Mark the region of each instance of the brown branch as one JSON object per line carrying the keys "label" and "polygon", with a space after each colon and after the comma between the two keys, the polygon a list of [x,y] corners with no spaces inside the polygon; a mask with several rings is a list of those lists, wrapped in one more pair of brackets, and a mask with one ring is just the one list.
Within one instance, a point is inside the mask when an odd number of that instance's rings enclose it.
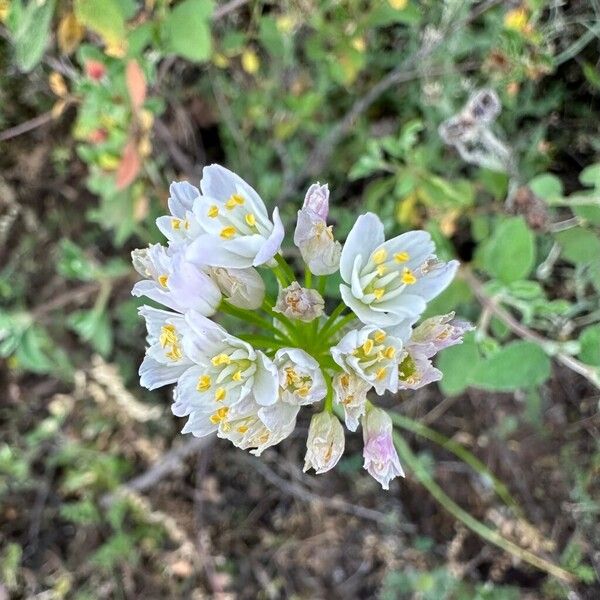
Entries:
{"label": "brown branch", "polygon": [[0,142],[6,141],[33,130],[50,122],[53,118],[52,110],[40,115],[1,132],[0,133]]}
{"label": "brown branch", "polygon": [[221,5],[216,8],[213,14],[213,20],[217,20],[236,10],[249,2],[251,0],[231,0]]}
{"label": "brown branch", "polygon": [[460,275],[469,286],[480,303],[504,323],[510,330],[521,338],[538,344],[544,351],[563,365],[582,376],[595,386],[600,389],[600,369],[587,365],[567,354],[556,349],[559,343],[544,337],[521,323],[492,297],[488,296],[481,281],[477,278],[469,268],[464,267],[459,271]]}

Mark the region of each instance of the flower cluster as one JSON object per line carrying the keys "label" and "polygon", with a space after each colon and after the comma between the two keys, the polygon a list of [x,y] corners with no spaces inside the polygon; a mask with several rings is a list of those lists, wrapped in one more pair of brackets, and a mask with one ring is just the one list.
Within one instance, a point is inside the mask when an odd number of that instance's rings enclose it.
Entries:
{"label": "flower cluster", "polygon": [[[415,326],[429,302],[451,283],[458,263],[438,261],[430,234],[415,230],[385,241],[383,224],[374,213],[359,216],[344,245],[335,239],[332,226],[328,224],[329,186],[312,184],[298,213],[294,239],[305,267],[303,286],[280,252],[285,230],[276,208],[270,218],[261,196],[240,177],[217,164],[205,167],[199,189],[185,182],[170,185],[169,214],[158,219],[157,225],[168,241],[166,246],[157,244],[132,252],[133,266],[143,278],[131,293],[151,299],[169,310],[143,306],[139,309],[147,324],[147,352],[139,371],[142,386],[152,389],[175,383],[172,413],[188,419],[182,431],[199,437],[214,433],[257,455],[291,435],[301,408],[312,405],[304,469],[322,473],[334,467],[344,452],[345,434],[340,418],[351,432],[362,426],[364,443],[364,467],[386,490],[392,478],[403,474],[392,440],[392,423],[388,413],[367,401],[371,389],[378,395],[416,389],[442,377],[430,360],[440,349],[460,342],[469,325],[451,314],[430,318]],[[323,296],[328,277],[339,270],[343,282],[339,289],[342,301],[328,316]],[[239,320],[240,332],[234,336],[211,318],[219,311]],[[275,277],[278,288],[277,298],[267,294],[265,280]]]}

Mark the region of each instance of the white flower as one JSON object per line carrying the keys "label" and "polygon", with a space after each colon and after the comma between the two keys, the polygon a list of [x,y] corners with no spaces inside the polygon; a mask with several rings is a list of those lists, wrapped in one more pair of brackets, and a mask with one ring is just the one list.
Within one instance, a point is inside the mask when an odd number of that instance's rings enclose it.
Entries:
{"label": "white flower", "polygon": [[412,231],[385,241],[383,223],[371,212],[359,217],[349,235],[342,252],[340,266],[341,276],[345,283],[340,286],[342,298],[362,322],[383,327],[395,325],[408,318],[418,316],[424,311],[427,302],[443,291],[452,280],[458,265],[457,260],[446,263],[439,262],[433,253],[435,248],[429,234],[424,231]]}
{"label": "white flower", "polygon": [[147,338],[148,347],[143,361],[139,369],[140,384],[150,390],[176,382],[179,378],[193,363],[185,354],[183,348],[183,335],[189,333],[189,329],[182,315],[145,306],[138,309],[139,314],[145,318],[148,333]]}
{"label": "white flower", "polygon": [[307,442],[307,449],[303,471],[305,472],[312,467],[318,475],[333,468],[342,456],[344,449],[345,441],[343,428],[337,417],[326,411],[313,415],[310,423]]}
{"label": "white flower", "polygon": [[252,267],[244,269],[227,269],[219,267],[209,267],[208,271],[212,278],[228,301],[233,305],[240,308],[253,310],[259,308],[264,300],[265,292],[265,287],[264,282],[257,270]]}
{"label": "white flower", "polygon": [[289,318],[296,319],[305,322],[309,322],[319,317],[323,314],[325,305],[322,297],[316,290],[304,288],[302,288],[296,280],[291,285],[284,289],[280,289],[275,306],[272,310],[283,314]]}
{"label": "white flower", "polygon": [[318,362],[306,352],[297,348],[281,348],[275,355],[274,362],[278,370],[280,393],[280,397],[283,402],[299,406],[306,405],[322,400],[326,395],[326,384]]}
{"label": "white flower", "polygon": [[446,314],[432,317],[425,320],[417,327],[413,331],[410,340],[410,346],[418,346],[421,353],[428,358],[433,356],[442,349],[458,344],[462,343],[464,334],[469,331],[473,330],[473,326],[468,322],[454,318],[454,312]]}
{"label": "white flower", "polygon": [[402,341],[375,327],[366,326],[359,330],[354,329],[349,332],[330,350],[334,361],[343,368],[345,372],[354,374],[373,386],[377,394],[381,395],[387,390],[395,393],[398,388],[398,356],[402,348]]}
{"label": "white flower", "polygon": [[408,344],[399,356],[398,375],[398,389],[402,390],[406,389],[415,390],[431,383],[442,379],[442,373],[438,369],[434,367],[429,358],[421,352],[419,346]]}
{"label": "white flower", "polygon": [[156,222],[159,229],[167,238],[170,242],[177,245],[189,242],[200,234],[201,230],[193,214],[193,208],[194,202],[200,195],[200,191],[194,186],[185,181],[183,182],[173,182],[170,186],[170,196],[168,200],[168,206],[171,214],[166,216],[159,217]]}
{"label": "white flower", "polygon": [[364,414],[367,400],[367,394],[373,386],[356,375],[344,372],[336,375],[333,380],[334,400],[343,407],[344,411],[346,427],[351,431],[355,431],[358,427],[360,417]]}
{"label": "white flower", "polygon": [[327,226],[326,220],[328,213],[329,190],[327,184],[321,186],[317,183],[310,186],[306,194],[303,207],[298,213],[297,223],[294,235],[294,243],[299,249],[303,259],[312,273],[316,275],[325,275],[334,273],[338,270],[340,261],[341,247],[340,243],[334,240],[332,226]]}
{"label": "white flower", "polygon": [[201,184],[202,195],[194,201],[194,214],[202,232],[190,245],[187,250],[188,259],[200,265],[230,268],[244,268],[261,265],[270,261],[279,250],[284,236],[283,226],[277,208],[273,211],[273,222],[269,220],[264,202],[253,188],[237,175],[219,165],[211,165],[204,168]]}
{"label": "white flower", "polygon": [[135,284],[132,290],[132,296],[145,296],[178,312],[184,312],[188,310],[195,310],[206,316],[214,315],[221,300],[221,293],[210,277],[196,266],[186,261],[182,253],[168,249],[156,243],[143,250],[133,250],[132,255],[133,267],[146,279]]}
{"label": "white flower", "polygon": [[198,313],[191,311],[185,315],[185,320],[191,334],[183,336],[184,353],[194,364],[181,375],[175,392],[172,410],[176,416],[190,416],[182,432],[186,433],[191,432],[196,436],[202,436],[217,430],[220,423],[227,420],[229,411],[240,401],[251,395],[259,406],[268,406],[277,402],[278,378],[276,367],[264,353],[255,350],[247,343],[227,333],[224,329]]}
{"label": "white flower", "polygon": [[394,446],[392,437],[393,425],[389,415],[383,410],[373,406],[369,406],[362,420],[364,448],[363,447],[364,467],[381,485],[383,489],[388,490],[390,481],[398,476],[404,477],[404,473]]}
{"label": "white flower", "polygon": [[[281,403],[268,407],[261,406],[255,402],[253,396],[249,396],[229,409],[227,417],[220,422],[217,435],[222,438],[230,440],[235,446],[244,449],[252,449],[251,453],[259,457],[265,449],[279,443],[290,435],[295,427],[296,422],[295,413],[291,405],[278,406]],[[278,405],[277,411],[272,410]]]}

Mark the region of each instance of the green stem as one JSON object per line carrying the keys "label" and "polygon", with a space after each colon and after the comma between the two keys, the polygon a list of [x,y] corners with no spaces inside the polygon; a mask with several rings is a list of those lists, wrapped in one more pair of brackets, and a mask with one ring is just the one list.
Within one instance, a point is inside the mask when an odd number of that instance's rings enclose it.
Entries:
{"label": "green stem", "polygon": [[325,292],[327,279],[326,276],[319,276],[317,280],[317,290],[321,296],[324,296]]}
{"label": "green stem", "polygon": [[308,266],[308,265],[305,264],[304,277],[304,287],[309,289],[312,288],[312,274]]}
{"label": "green stem", "polygon": [[333,393],[334,395],[333,388],[331,378],[328,374],[324,372],[323,375],[326,383],[327,389],[327,394],[324,403],[324,410],[328,412],[333,414],[334,411],[333,406]]}
{"label": "green stem", "polygon": [[513,510],[518,517],[523,518],[522,512],[516,501],[512,496],[504,483],[494,476],[492,472],[475,456],[460,444],[421,423],[392,411],[388,411],[392,421],[396,426],[426,438],[452,453],[475,470],[481,476],[487,479],[491,482],[495,492],[501,498],[503,502]]}
{"label": "green stem", "polygon": [[328,331],[333,325],[335,321],[341,314],[346,307],[346,306],[342,301],[334,310],[325,323],[323,327],[320,332],[320,336],[324,339]]}
{"label": "green stem", "polygon": [[433,479],[425,467],[398,433],[394,431],[394,443],[402,462],[408,466],[418,480],[428,491],[438,503],[442,505],[445,509],[468,528],[482,538],[516,557],[545,572],[561,580],[572,583],[578,578],[574,574],[551,562],[546,560],[508,540],[473,517],[452,500]]}
{"label": "green stem", "polygon": [[351,312],[339,321],[330,329],[328,333],[328,337],[330,338],[341,329],[346,325],[356,319],[355,315]]}
{"label": "green stem", "polygon": [[236,307],[225,300],[221,303],[220,310],[229,315],[245,321],[250,322],[260,327],[272,332],[275,336],[280,338],[286,342],[290,341],[285,334],[278,329],[271,323],[254,312]]}
{"label": "green stem", "polygon": [[287,329],[288,334],[287,338],[291,345],[301,343],[298,341],[299,333],[298,329],[290,319],[281,313],[274,311],[271,305],[270,306],[266,298],[261,307],[269,316],[278,321]]}
{"label": "green stem", "polygon": [[287,344],[283,344],[280,342],[267,337],[248,334],[240,334],[238,337],[243,340],[254,346],[260,347],[264,349],[278,349],[286,346]]}
{"label": "green stem", "polygon": [[284,274],[284,275],[288,282],[288,284],[292,282],[296,279],[294,272],[285,259],[282,255],[278,253],[274,257],[277,264]]}

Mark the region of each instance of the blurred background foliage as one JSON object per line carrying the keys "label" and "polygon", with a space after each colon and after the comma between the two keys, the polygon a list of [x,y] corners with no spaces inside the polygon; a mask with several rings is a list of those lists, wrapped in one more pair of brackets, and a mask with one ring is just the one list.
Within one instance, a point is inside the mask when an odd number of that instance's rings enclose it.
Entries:
{"label": "blurred background foliage", "polygon": [[[0,0],[0,380],[6,388],[0,407],[0,597],[99,598],[177,597],[314,598],[333,594],[359,598],[598,598],[599,534],[600,206],[599,66],[600,2],[590,1],[348,0],[227,1],[197,0]],[[351,441],[338,474],[300,479],[295,465],[302,451],[302,437],[271,453],[263,465],[218,446],[181,445],[167,393],[147,393],[137,386],[136,371],[143,352],[143,332],[129,291],[135,278],[129,263],[129,250],[160,240],[153,219],[164,213],[171,179],[199,180],[203,164],[222,162],[254,185],[269,205],[280,205],[289,232],[308,183],[329,181],[336,237],[343,240],[360,211],[379,213],[389,234],[421,227],[431,232],[443,258],[458,257],[464,265],[458,278],[431,307],[430,315],[453,310],[479,325],[463,344],[441,353],[437,366],[445,373],[439,388],[387,400],[406,439],[407,478],[384,495],[360,474],[360,440]],[[480,88],[495,90],[503,107],[498,118],[471,132],[479,146],[467,158],[439,135],[440,124],[464,113],[469,98]],[[535,570],[522,552],[543,558],[546,566]],[[489,532],[517,546],[506,549]],[[452,507],[451,497],[466,510],[466,516]],[[446,495],[435,493],[436,479]]]}

